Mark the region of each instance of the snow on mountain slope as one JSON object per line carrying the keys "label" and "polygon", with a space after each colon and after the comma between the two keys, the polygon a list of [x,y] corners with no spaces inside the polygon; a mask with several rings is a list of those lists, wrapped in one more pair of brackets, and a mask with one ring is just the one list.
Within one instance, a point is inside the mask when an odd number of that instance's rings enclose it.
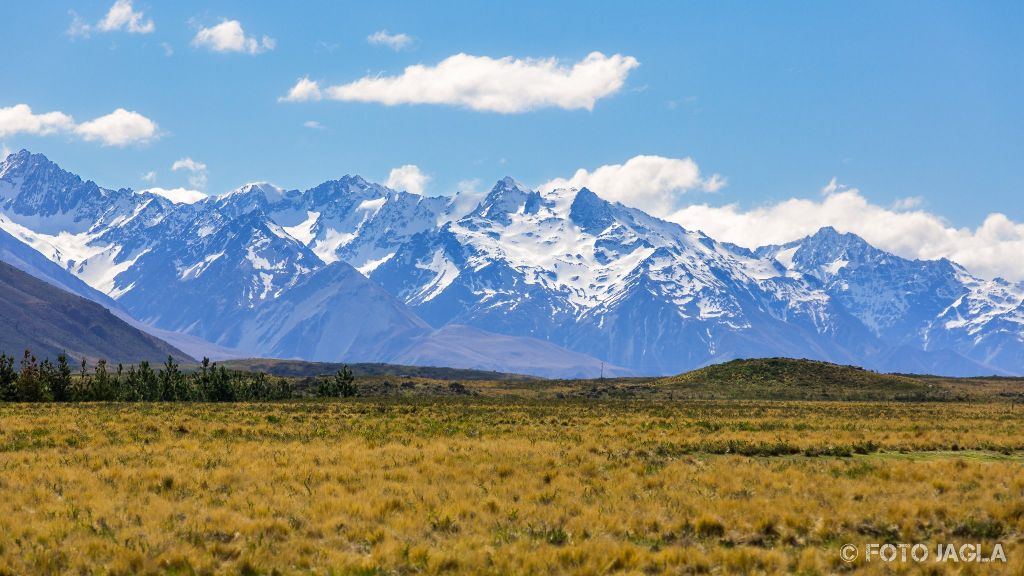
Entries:
{"label": "snow on mountain slope", "polygon": [[[802,351],[826,359],[846,361],[853,357],[827,335],[861,330],[848,315],[836,310],[826,293],[786,275],[774,262],[733,248],[626,206],[606,202],[589,190],[530,191],[508,178],[501,180],[475,210],[463,218],[416,237],[370,275],[434,325],[463,324],[500,333],[541,338],[647,373],[678,371],[717,359],[745,355]],[[778,338],[789,326],[794,345]]]}
{"label": "snow on mountain slope", "polygon": [[453,366],[502,356],[469,343],[473,329],[495,333],[477,340],[504,344],[509,359],[517,346],[547,358],[537,339],[644,373],[676,372],[728,358],[785,355],[860,364],[878,369],[903,366],[959,373],[1023,373],[1024,287],[999,280],[981,281],[949,261],[909,261],[878,250],[857,237],[827,229],[794,243],[748,251],[602,198],[588,189],[536,192],[506,177],[472,208],[461,198],[427,197],[393,190],[351,175],[302,191],[253,182],[226,194],[176,204],[154,193],[106,189],[66,172],[42,156],[21,151],[0,164],[0,227],[150,325],[199,337],[253,353],[339,359],[346,354],[381,360],[389,355],[437,359],[442,350]]}
{"label": "snow on mountain slope", "polygon": [[38,251],[0,228],[0,260],[36,278],[47,282],[65,291],[98,303],[108,308],[116,307],[115,302],[107,295],[93,288],[77,277],[44,256]]}
{"label": "snow on mountain slope", "polygon": [[959,277],[968,276],[963,268],[947,260],[925,261],[903,259],[873,247],[856,235],[839,233],[831,227],[825,227],[810,237],[781,246],[769,246],[758,249],[757,254],[768,257],[776,257],[788,270],[811,277],[820,282],[828,293],[838,300],[880,338],[895,345],[919,341],[923,327],[954,300],[966,291]]}
{"label": "snow on mountain slope", "polygon": [[[962,266],[944,259],[929,261],[903,259],[873,247],[854,234],[841,234],[829,226],[807,238],[782,246],[766,246],[757,251],[761,256],[774,257],[792,273],[809,276],[822,283],[825,290],[885,342],[905,350],[917,350],[960,355],[980,365],[976,371],[1024,373],[1024,317],[1021,313],[1024,300],[1024,283],[1014,284],[998,278],[987,281],[973,277]],[[968,369],[951,369],[945,372],[967,373]]]}
{"label": "snow on mountain slope", "polygon": [[258,209],[226,221],[215,231],[201,236],[200,231],[211,224],[209,219],[196,219],[180,231],[191,242],[160,241],[161,237],[174,236],[177,225],[155,229],[156,239],[134,259],[134,264],[117,276],[118,302],[133,315],[160,328],[187,332],[219,344],[233,345],[223,339],[227,320],[234,312],[252,310],[265,301],[275,299],[309,273],[324,265],[315,254],[272,222]]}
{"label": "snow on mountain slope", "polygon": [[116,316],[135,328],[156,337],[194,358],[209,357],[216,360],[243,357],[243,352],[214,344],[191,335],[159,329],[136,320],[107,295],[97,290],[56,263],[47,258],[40,252],[0,229],[0,260],[61,289],[100,304]]}
{"label": "snow on mountain slope", "polygon": [[[264,183],[249,184],[225,195],[176,205],[154,194],[104,190],[64,172],[41,156],[23,152],[2,166],[5,179],[0,180],[4,201],[0,227],[20,237],[9,236],[14,246],[31,246],[86,292],[99,288],[117,300],[115,304],[147,322],[145,326],[197,354],[224,357],[251,354],[324,359],[388,361],[415,346],[424,351],[435,339],[431,328],[400,303],[341,260],[339,254],[356,260],[366,270],[383,261],[410,235],[434,226],[448,201],[395,192],[353,176],[330,182],[301,194]],[[440,355],[421,355],[448,365],[502,367],[505,358],[515,358],[510,349],[483,348],[473,343],[455,344],[448,333],[441,334],[446,346],[431,348]],[[493,337],[490,344],[501,342],[523,353],[536,349],[538,355],[574,357],[569,373],[550,366],[545,373],[569,376],[584,366],[600,366],[600,361],[543,342]],[[80,201],[70,202],[44,188],[59,181],[61,190],[79,190]],[[55,206],[25,200],[29,196],[57,199]],[[333,264],[326,264],[313,250],[321,250]],[[343,236],[346,242],[329,242]]]}
{"label": "snow on mountain slope", "polygon": [[929,350],[953,349],[965,356],[988,366],[997,367],[1010,373],[1019,374],[1024,372],[1024,283],[1014,284],[999,278],[986,281],[962,274],[961,278],[966,292],[954,301],[936,318],[929,324],[924,332],[924,347]]}

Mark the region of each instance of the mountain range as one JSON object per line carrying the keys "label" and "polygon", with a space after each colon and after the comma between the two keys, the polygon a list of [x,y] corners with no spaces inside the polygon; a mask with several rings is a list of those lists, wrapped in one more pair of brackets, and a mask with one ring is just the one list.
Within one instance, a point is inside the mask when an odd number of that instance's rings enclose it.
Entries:
{"label": "mountain range", "polygon": [[634,374],[670,374],[733,358],[789,356],[860,365],[877,370],[961,375],[1024,374],[1024,284],[978,278],[953,261],[907,260],[874,247],[857,236],[826,228],[793,243],[747,250],[603,198],[589,189],[532,190],[507,177],[479,201],[411,194],[348,175],[300,192],[258,182],[190,204],[177,203],[152,192],[104,188],[61,169],[45,157],[22,150],[0,164],[0,259],[122,314],[192,354],[204,352],[326,361],[398,362],[530,373],[559,377]]}

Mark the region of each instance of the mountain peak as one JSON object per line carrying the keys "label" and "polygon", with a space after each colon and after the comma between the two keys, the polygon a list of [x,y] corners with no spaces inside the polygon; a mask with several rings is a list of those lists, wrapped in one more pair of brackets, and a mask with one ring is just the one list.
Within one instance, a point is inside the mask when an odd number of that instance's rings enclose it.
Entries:
{"label": "mountain peak", "polygon": [[49,159],[44,155],[40,153],[34,154],[28,150],[23,148],[17,152],[9,155],[8,158],[13,157],[19,160],[25,160],[29,159],[33,157],[41,161],[49,162]]}
{"label": "mountain peak", "polygon": [[228,196],[244,194],[262,194],[268,202],[275,202],[283,198],[286,192],[284,189],[268,182],[250,182],[228,193]]}
{"label": "mountain peak", "polygon": [[[29,159],[33,154],[28,150],[23,148],[17,152],[10,153],[6,159],[25,160]],[[41,154],[37,155],[47,161],[46,157]]]}
{"label": "mountain peak", "polygon": [[531,190],[514,179],[509,176],[505,176],[496,182],[487,196],[488,199],[496,199],[509,194],[516,195],[522,195],[529,194]]}
{"label": "mountain peak", "polygon": [[485,198],[471,214],[477,216],[501,222],[506,224],[510,221],[508,215],[517,212],[522,207],[524,213],[535,213],[540,206],[541,198],[539,193],[528,189],[510,177],[505,177],[498,181]]}
{"label": "mountain peak", "polygon": [[830,252],[842,252],[853,251],[859,253],[867,253],[880,252],[860,236],[850,232],[840,232],[832,226],[824,226],[814,234],[798,242],[803,245],[813,245],[817,251],[824,250]]}
{"label": "mountain peak", "polygon": [[0,164],[4,165],[0,173],[0,177],[8,174],[16,170],[27,171],[34,167],[45,166],[52,166],[60,169],[44,155],[38,153],[34,154],[26,149],[22,149],[15,153],[12,153],[5,158],[0,159]]}
{"label": "mountain peak", "polygon": [[364,189],[376,186],[375,185],[358,174],[347,174],[339,178],[322,184],[335,184],[340,188],[347,191],[354,189]]}
{"label": "mountain peak", "polygon": [[570,219],[584,231],[594,234],[600,233],[614,222],[614,218],[611,205],[584,186],[577,192],[570,208]]}
{"label": "mountain peak", "polygon": [[498,180],[494,188],[502,187],[507,188],[525,188],[513,178],[507,175],[502,178]]}

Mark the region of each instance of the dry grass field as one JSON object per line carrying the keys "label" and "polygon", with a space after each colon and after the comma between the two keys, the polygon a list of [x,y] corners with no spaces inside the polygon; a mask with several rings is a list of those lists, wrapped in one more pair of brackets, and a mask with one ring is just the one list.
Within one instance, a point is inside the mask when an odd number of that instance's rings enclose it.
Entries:
{"label": "dry grass field", "polygon": [[[909,403],[701,401],[684,402],[548,400],[412,397],[253,404],[0,404],[0,573],[147,574],[557,574],[604,574],[908,572],[1021,573],[1024,568],[1024,413],[1011,403]],[[837,551],[846,542],[1004,543],[1007,564],[842,562]]]}

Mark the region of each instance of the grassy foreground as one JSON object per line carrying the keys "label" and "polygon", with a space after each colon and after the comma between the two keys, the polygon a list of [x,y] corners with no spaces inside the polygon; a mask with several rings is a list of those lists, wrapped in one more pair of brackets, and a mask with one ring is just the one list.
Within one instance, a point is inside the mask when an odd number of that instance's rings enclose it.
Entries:
{"label": "grassy foreground", "polygon": [[[918,570],[1020,573],[1024,568],[1024,420],[1019,407],[1008,404],[707,401],[682,403],[409,398],[250,404],[0,404],[0,573],[220,574],[293,573],[379,574],[730,573],[834,573],[856,568],[872,573]],[[842,563],[837,550],[843,543],[890,542],[1003,542],[1007,565]]]}

